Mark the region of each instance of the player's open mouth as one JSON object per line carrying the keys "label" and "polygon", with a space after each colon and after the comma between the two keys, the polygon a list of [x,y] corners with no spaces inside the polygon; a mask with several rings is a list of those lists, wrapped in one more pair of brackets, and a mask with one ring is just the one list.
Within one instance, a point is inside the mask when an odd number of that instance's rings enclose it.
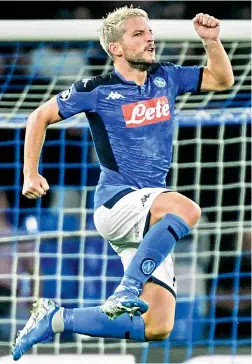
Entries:
{"label": "player's open mouth", "polygon": [[151,47],[147,49],[148,52],[152,54],[154,53],[155,49],[154,47]]}

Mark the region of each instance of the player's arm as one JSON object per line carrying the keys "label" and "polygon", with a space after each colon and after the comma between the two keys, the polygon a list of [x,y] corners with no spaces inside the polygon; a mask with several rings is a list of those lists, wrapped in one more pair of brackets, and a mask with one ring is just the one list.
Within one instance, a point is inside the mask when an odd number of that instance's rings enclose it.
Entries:
{"label": "player's arm", "polygon": [[46,193],[49,188],[48,184],[45,178],[38,173],[38,167],[41,150],[45,139],[46,129],[49,125],[70,117],[84,111],[85,112],[89,111],[96,112],[97,88],[95,82],[92,80],[88,79],[84,80],[78,81],[72,85],[69,89],[62,92],[48,101],[32,112],[27,121],[26,133],[24,151],[24,176],[23,195],[32,199],[40,197]]}
{"label": "player's arm", "polygon": [[49,188],[48,184],[45,178],[38,173],[38,167],[41,150],[45,139],[46,129],[50,124],[55,123],[61,120],[59,113],[59,109],[56,98],[54,97],[33,111],[29,116],[27,121],[26,130],[24,150],[24,166],[23,170],[24,174],[23,195],[32,199],[37,198],[45,194]]}
{"label": "player's arm", "polygon": [[230,61],[226,52],[221,42],[219,37],[220,27],[220,21],[212,16],[205,14],[199,13],[194,17],[193,22],[194,27],[196,31],[202,40],[205,49],[208,57],[207,64],[203,71],[202,81],[201,86],[201,90],[207,90],[219,91],[224,90],[231,87],[234,83],[234,77],[232,67]]}

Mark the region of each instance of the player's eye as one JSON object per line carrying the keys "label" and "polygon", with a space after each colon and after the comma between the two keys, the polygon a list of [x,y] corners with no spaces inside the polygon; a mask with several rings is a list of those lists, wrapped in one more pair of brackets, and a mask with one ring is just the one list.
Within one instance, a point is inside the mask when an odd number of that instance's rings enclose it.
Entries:
{"label": "player's eye", "polygon": [[139,33],[135,33],[134,36],[138,36],[142,34],[141,32],[137,32]]}

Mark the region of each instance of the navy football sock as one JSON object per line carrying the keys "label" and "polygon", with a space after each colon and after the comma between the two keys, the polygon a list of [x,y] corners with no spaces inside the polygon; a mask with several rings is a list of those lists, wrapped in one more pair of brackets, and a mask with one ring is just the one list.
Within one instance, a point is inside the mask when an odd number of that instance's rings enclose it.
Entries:
{"label": "navy football sock", "polygon": [[190,230],[189,226],[184,220],[178,216],[173,214],[167,214],[148,231],[140,245],[136,253],[125,272],[124,277],[121,284],[125,286],[127,283],[127,277],[133,279],[142,285],[147,281],[157,267],[161,264],[171,251],[175,245],[176,241],[187,235]]}

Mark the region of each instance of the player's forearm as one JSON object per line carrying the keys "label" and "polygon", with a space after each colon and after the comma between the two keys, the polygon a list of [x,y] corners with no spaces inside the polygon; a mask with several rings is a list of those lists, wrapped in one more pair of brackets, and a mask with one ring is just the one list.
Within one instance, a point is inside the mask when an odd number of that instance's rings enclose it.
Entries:
{"label": "player's forearm", "polygon": [[25,139],[24,152],[24,166],[23,171],[25,175],[32,175],[38,173],[38,167],[41,150],[45,139],[46,129],[48,123],[42,118],[40,118],[39,111],[35,110],[29,117],[27,122]]}
{"label": "player's forearm", "polygon": [[208,58],[207,64],[207,68],[209,72],[212,76],[218,85],[223,88],[227,88],[231,87],[234,83],[234,77],[232,67],[230,61],[226,52],[220,40],[203,40],[203,44],[205,48]]}

